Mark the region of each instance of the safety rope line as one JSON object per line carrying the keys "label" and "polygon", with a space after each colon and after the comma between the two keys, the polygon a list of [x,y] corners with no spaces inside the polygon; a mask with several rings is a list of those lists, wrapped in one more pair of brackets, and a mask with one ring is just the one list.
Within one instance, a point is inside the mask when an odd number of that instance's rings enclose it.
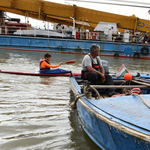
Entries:
{"label": "safety rope line", "polygon": [[150,108],[150,106],[146,101],[144,98],[139,95],[135,93],[130,94],[136,96],[138,96],[141,100],[142,98],[142,100],[147,107]]}
{"label": "safety rope line", "polygon": [[92,85],[91,88],[96,92],[97,98],[98,99],[100,99],[100,94],[96,89],[96,87],[95,89]]}

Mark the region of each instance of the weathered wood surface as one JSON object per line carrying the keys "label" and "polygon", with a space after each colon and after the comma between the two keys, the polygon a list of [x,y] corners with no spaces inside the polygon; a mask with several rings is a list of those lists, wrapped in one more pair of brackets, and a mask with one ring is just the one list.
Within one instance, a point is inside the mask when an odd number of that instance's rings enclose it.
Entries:
{"label": "weathered wood surface", "polygon": [[[148,88],[148,86],[144,85],[90,85],[97,89],[113,88],[118,89],[125,88]],[[81,88],[83,85],[80,85]]]}
{"label": "weathered wood surface", "polygon": [[138,84],[143,85],[150,87],[150,84],[148,83],[147,83],[140,81],[134,80],[130,80],[133,82]]}

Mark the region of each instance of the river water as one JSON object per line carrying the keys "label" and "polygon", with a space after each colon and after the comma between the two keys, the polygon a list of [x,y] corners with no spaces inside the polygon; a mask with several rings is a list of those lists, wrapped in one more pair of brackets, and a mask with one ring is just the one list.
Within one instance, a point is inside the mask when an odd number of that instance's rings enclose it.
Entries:
{"label": "river water", "polygon": [[[0,149],[5,150],[74,150],[97,150],[99,149],[90,139],[85,133],[82,128],[79,120],[78,115],[76,110],[72,110],[69,105],[75,99],[70,91],[69,78],[67,77],[40,77],[17,75],[4,74],[0,74],[0,142]],[[0,50],[0,69],[10,71],[38,72],[38,61],[46,53],[38,52],[15,51],[11,50]],[[130,73],[144,73],[149,74],[150,66],[148,60],[128,59],[122,58],[104,57],[100,58],[109,61],[109,68],[111,73],[117,72],[123,63]],[[71,60],[76,60],[76,64],[72,64],[62,65],[60,68],[68,70],[72,70],[74,72],[80,72],[82,59],[84,55],[67,54],[55,53],[51,53],[52,57],[51,60],[51,64],[58,64],[59,62],[63,62]]]}

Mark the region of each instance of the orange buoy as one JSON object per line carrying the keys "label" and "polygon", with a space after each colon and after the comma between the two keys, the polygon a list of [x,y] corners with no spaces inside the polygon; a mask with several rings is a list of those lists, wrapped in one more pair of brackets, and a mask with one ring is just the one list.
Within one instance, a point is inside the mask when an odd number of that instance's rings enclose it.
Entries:
{"label": "orange buoy", "polygon": [[132,74],[128,73],[127,72],[124,76],[124,78],[127,82],[127,80],[131,80],[132,78]]}

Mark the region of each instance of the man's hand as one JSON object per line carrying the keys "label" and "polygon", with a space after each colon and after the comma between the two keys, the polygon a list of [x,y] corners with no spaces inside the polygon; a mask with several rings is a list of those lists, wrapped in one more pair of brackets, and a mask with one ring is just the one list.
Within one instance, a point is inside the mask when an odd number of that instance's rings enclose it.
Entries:
{"label": "man's hand", "polygon": [[102,72],[100,72],[96,70],[91,66],[87,66],[88,71],[93,72],[95,72],[101,76],[101,80],[103,84],[105,82],[105,78],[104,74],[105,74],[104,70],[102,66],[101,67]]}
{"label": "man's hand", "polygon": [[61,61],[59,65],[62,65],[63,63]]}
{"label": "man's hand", "polygon": [[105,81],[105,76],[101,73],[100,72],[102,83],[106,82]]}

